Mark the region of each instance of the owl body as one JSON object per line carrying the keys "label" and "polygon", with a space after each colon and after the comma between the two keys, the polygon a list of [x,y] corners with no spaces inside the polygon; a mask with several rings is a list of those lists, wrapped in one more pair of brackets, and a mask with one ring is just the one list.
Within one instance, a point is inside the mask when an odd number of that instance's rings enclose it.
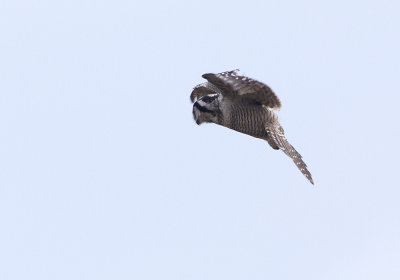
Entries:
{"label": "owl body", "polygon": [[269,122],[268,113],[263,107],[251,104],[243,104],[227,99],[223,99],[220,108],[222,122],[220,124],[224,126],[234,130],[257,138],[266,139],[267,133],[265,129],[265,125]]}
{"label": "owl body", "polygon": [[282,106],[280,101],[273,91],[267,85],[244,76],[238,75],[237,70],[216,74],[204,74],[203,77],[209,81],[196,86],[192,92],[191,99],[194,103],[193,108],[193,115],[197,124],[206,123],[215,123],[245,134],[261,139],[266,140],[273,149],[284,151],[294,162],[300,170],[309,180],[313,184],[312,176],[303,160],[301,156],[289,143],[284,135],[284,131],[279,122],[278,117],[274,111]]}

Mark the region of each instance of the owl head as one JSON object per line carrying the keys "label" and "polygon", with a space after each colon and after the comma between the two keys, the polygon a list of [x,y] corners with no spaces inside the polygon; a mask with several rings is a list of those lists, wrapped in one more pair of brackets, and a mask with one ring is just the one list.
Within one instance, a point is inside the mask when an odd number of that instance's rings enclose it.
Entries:
{"label": "owl head", "polygon": [[211,95],[207,95],[200,98],[194,103],[193,108],[193,115],[194,119],[198,125],[205,122],[208,123],[218,123],[219,118],[220,114],[219,101],[219,95],[217,94],[213,94]]}

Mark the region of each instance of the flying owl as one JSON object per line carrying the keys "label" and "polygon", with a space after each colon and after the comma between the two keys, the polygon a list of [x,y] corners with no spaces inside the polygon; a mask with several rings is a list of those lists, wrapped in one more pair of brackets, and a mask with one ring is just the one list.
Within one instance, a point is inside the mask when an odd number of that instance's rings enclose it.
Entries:
{"label": "flying owl", "polygon": [[281,103],[279,99],[271,89],[266,85],[253,79],[238,74],[239,69],[215,74],[209,73],[201,76],[208,81],[195,87],[192,92],[190,97],[193,104],[193,116],[197,124],[206,123],[215,123],[248,135],[258,138],[266,140],[273,149],[277,150],[281,150],[293,160],[296,165],[311,183],[314,184],[311,174],[301,156],[289,142],[284,135],[284,131],[279,122],[278,117],[275,111],[281,108]]}

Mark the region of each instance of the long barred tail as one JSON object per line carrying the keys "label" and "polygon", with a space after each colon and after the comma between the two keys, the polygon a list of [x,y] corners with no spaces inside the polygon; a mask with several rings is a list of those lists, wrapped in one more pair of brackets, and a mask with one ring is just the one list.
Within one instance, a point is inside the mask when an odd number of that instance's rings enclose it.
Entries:
{"label": "long barred tail", "polygon": [[268,136],[269,136],[268,143],[275,149],[279,149],[283,151],[287,155],[291,158],[299,169],[312,184],[314,185],[313,179],[311,174],[307,168],[307,166],[302,159],[302,157],[295,149],[287,140],[284,134],[283,128],[279,125],[272,128],[267,128]]}

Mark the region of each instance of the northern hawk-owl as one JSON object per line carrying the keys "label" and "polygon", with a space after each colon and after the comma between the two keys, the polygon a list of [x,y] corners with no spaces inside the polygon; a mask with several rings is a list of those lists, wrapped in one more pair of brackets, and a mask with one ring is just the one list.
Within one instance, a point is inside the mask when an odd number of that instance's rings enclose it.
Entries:
{"label": "northern hawk-owl", "polygon": [[279,99],[271,89],[265,84],[250,78],[238,74],[238,70],[234,70],[215,74],[208,73],[201,76],[207,80],[207,82],[197,85],[192,92],[190,97],[193,104],[193,116],[197,124],[206,123],[215,123],[254,137],[266,140],[273,149],[277,150],[281,150],[293,160],[296,165],[312,184],[314,184],[311,174],[308,170],[301,156],[287,140],[284,134],[284,130],[280,124],[277,116],[275,110],[280,109],[281,103]]}

